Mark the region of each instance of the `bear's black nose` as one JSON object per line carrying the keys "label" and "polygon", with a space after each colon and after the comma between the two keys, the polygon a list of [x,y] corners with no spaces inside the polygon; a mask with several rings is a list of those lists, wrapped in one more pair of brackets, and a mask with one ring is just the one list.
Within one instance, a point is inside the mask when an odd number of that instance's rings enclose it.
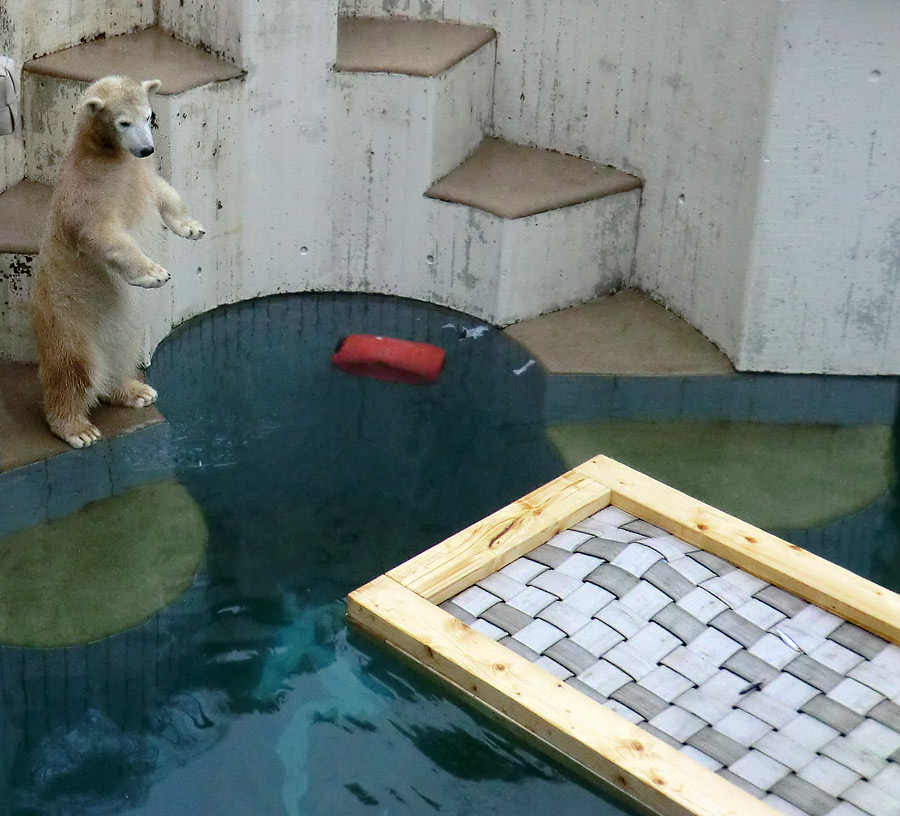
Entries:
{"label": "bear's black nose", "polygon": [[152,146],[148,146],[141,149],[139,153],[139,157],[148,157],[154,152],[154,148]]}

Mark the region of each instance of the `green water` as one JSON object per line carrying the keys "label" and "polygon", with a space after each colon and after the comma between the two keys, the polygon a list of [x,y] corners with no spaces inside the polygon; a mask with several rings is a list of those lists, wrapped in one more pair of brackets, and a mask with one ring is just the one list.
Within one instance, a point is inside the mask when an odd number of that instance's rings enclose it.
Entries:
{"label": "green water", "polygon": [[[344,599],[349,591],[565,470],[542,425],[545,378],[523,350],[494,330],[477,331],[477,321],[437,307],[380,297],[310,295],[265,299],[219,310],[177,330],[157,352],[150,374],[173,432],[174,481],[151,501],[154,512],[122,521],[89,506],[70,524],[88,524],[106,562],[127,573],[116,586],[137,596],[152,562],[115,557],[123,526],[152,524],[163,552],[172,554],[152,592],[173,587],[201,528],[209,539],[193,586],[177,599],[159,598],[160,612],[118,634],[63,648],[0,647],[0,816],[88,816],[125,813],[159,816],[295,816],[302,814],[596,815],[627,813],[625,807],[556,766],[378,644],[346,627]],[[876,500],[855,515],[790,533],[793,540],[890,586],[898,572],[894,500],[879,473],[865,496]],[[333,369],[328,361],[339,339],[350,332],[377,333],[436,343],[448,351],[446,371],[437,386],[412,387],[352,378]],[[139,622],[149,613],[103,589],[102,564],[89,567],[95,593]],[[46,589],[61,596],[60,616],[69,610],[70,632],[98,618],[67,604],[65,581]],[[69,558],[72,582],[81,586],[77,556]],[[191,509],[164,495],[174,486]]]}
{"label": "green water", "polygon": [[782,425],[742,422],[613,422],[573,423],[549,427],[548,433],[567,466],[574,467],[600,451],[758,527],[770,530],[801,530],[820,526],[868,507],[887,491],[896,478],[891,446],[892,428],[886,425],[857,425],[840,427],[824,425]]}

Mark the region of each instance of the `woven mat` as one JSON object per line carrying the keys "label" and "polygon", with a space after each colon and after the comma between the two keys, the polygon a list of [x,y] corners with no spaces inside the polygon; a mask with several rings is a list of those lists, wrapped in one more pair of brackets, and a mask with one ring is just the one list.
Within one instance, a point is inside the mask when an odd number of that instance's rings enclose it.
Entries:
{"label": "woven mat", "polygon": [[900,648],[614,507],[608,507],[442,604],[442,608],[786,814],[806,816],[900,816]]}

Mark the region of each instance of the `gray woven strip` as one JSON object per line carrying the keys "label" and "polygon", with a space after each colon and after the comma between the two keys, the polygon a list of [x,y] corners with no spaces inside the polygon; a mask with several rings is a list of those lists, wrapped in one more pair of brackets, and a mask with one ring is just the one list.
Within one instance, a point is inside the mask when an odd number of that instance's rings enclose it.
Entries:
{"label": "gray woven strip", "polygon": [[838,800],[795,774],[791,774],[778,782],[773,786],[772,791],[781,798],[813,816],[825,816],[840,804]]}
{"label": "gray woven strip", "polygon": [[615,508],[606,508],[448,601],[441,607],[545,670],[783,812],[817,816],[900,816],[900,649],[800,599]]}

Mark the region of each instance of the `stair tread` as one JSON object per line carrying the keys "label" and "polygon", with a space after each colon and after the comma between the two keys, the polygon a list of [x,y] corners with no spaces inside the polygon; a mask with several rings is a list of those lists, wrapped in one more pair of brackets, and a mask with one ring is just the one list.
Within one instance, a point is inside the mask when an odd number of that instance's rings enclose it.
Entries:
{"label": "stair tread", "polygon": [[427,197],[474,207],[506,219],[515,219],[641,188],[641,179],[610,167],[606,167],[578,157],[549,150],[517,144],[498,139],[486,139],[474,154],[427,191]]}
{"label": "stair tread", "polygon": [[38,253],[43,234],[44,227],[49,210],[52,191],[52,186],[26,179],[0,194],[0,252],[32,255]]}
{"label": "stair tread", "polygon": [[488,27],[432,21],[386,18],[343,17],[339,19],[338,28],[336,70],[344,72],[381,72],[425,77],[439,75],[495,38],[496,32]]}
{"label": "stair tread", "polygon": [[179,41],[159,27],[152,27],[132,33],[88,42],[27,62],[24,66],[24,71],[58,78],[86,82],[92,82],[109,75],[127,75],[139,80],[150,79],[161,79],[160,95],[172,95],[213,82],[237,78],[243,73],[240,69],[214,56]]}
{"label": "stair tread", "polygon": [[524,346],[551,374],[593,374],[626,376],[717,375],[734,374],[734,369],[725,355],[699,332],[679,317],[645,295],[631,289],[581,305],[517,323],[507,328],[506,333]]}
{"label": "stair tread", "polygon": [[[36,365],[0,361],[0,472],[8,470],[71,451],[71,447],[50,433],[40,408],[40,391]],[[139,409],[135,409],[102,405],[92,410],[91,417],[106,439],[141,429],[165,421],[155,406]]]}

